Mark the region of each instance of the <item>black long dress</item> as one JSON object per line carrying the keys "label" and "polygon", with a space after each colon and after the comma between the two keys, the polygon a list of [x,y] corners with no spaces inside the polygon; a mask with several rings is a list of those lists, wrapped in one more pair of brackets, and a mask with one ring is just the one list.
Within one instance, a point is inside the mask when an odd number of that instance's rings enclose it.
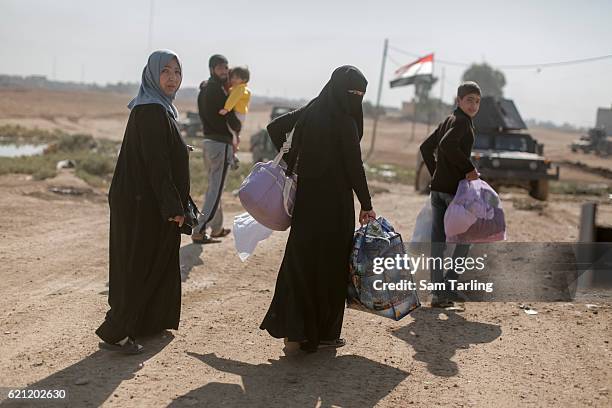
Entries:
{"label": "black long dress", "polygon": [[160,104],[148,104],[134,107],[130,115],[109,193],[110,217],[109,310],[103,323],[96,331],[99,337],[108,343],[115,343],[127,336],[134,337],[156,333],[166,329],[178,329],[181,301],[181,287],[179,258],[180,234],[178,224],[167,219],[184,214],[183,209],[187,202],[190,188],[188,151],[173,120]]}
{"label": "black long dress", "polygon": [[[309,150],[308,141],[303,142],[297,169],[298,179],[295,203],[290,232],[276,284],[273,300],[260,328],[266,330],[274,337],[303,342],[307,350],[315,350],[320,341],[339,339],[342,326],[349,270],[349,258],[355,226],[355,214],[353,196],[354,190],[364,211],[372,208],[359,146],[360,136],[356,121],[348,115],[334,115],[322,117],[317,112],[306,118],[305,129],[304,139],[315,135],[330,135],[320,148],[331,149],[330,160],[323,160],[328,152]],[[279,151],[286,135],[308,110],[308,106],[275,119],[267,128],[273,142]],[[314,154],[303,154],[310,151]],[[307,171],[310,166],[313,171]]]}

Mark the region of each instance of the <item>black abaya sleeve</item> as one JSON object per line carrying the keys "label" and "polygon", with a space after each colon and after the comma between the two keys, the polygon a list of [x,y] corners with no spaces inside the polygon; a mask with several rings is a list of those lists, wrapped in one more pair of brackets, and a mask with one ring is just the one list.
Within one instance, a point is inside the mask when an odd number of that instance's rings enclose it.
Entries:
{"label": "black abaya sleeve", "polygon": [[140,142],[141,154],[148,178],[158,203],[162,219],[165,221],[175,216],[184,214],[179,192],[174,183],[172,176],[170,153],[172,146],[170,122],[165,110],[161,105],[152,104],[143,107],[137,119],[137,125]]}
{"label": "black abaya sleeve", "polygon": [[292,130],[305,108],[304,106],[302,108],[289,112],[276,118],[268,124],[267,129],[269,135],[278,152],[286,140],[286,134]]}
{"label": "black abaya sleeve", "polygon": [[357,197],[361,205],[362,211],[368,211],[372,209],[371,199],[368,187],[362,160],[358,133],[356,124],[352,118],[347,118],[347,122],[342,127],[343,130],[340,138],[341,152],[342,157],[351,186]]}

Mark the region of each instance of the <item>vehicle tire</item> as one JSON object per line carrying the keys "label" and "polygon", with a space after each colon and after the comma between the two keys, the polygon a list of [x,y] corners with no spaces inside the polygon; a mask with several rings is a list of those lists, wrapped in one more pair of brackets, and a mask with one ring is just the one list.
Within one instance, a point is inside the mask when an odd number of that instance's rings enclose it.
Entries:
{"label": "vehicle tire", "polygon": [[253,148],[252,151],[252,163],[255,164],[264,161],[261,150],[258,148]]}
{"label": "vehicle tire", "polygon": [[430,190],[429,186],[431,181],[431,177],[430,176],[427,168],[423,162],[419,167],[416,174],[415,179],[415,191],[422,194],[429,194]]}
{"label": "vehicle tire", "polygon": [[542,179],[540,180],[530,181],[530,188],[529,195],[534,198],[542,201],[546,201],[548,197],[549,193],[549,181],[546,179]]}

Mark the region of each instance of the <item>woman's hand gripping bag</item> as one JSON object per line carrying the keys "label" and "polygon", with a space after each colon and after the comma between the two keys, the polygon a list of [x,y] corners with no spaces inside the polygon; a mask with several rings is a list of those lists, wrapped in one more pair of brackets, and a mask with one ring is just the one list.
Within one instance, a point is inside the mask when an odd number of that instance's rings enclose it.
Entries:
{"label": "woman's hand gripping bag", "polygon": [[[379,217],[358,229],[355,233],[350,259],[350,266],[347,299],[347,307],[375,314],[395,320],[399,320],[420,306],[416,291],[408,289],[407,283],[413,281],[410,268],[385,268],[374,260],[378,258],[395,258],[397,254],[403,257],[405,253],[404,245],[400,234],[396,232],[386,219]],[[382,287],[382,283],[392,283],[396,285],[395,291]]]}
{"label": "woman's hand gripping bag", "polygon": [[446,212],[444,219],[445,231],[448,243],[485,243],[506,240],[506,228],[505,217],[500,198],[493,188],[481,179],[471,181],[465,180],[460,181],[457,192]]}

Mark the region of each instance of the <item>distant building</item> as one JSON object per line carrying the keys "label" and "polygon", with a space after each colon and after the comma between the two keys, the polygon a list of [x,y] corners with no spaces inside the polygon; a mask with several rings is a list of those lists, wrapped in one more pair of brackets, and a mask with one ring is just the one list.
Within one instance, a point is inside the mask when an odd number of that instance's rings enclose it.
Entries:
{"label": "distant building", "polygon": [[596,127],[604,127],[607,136],[612,136],[612,107],[610,108],[598,108],[597,112],[596,121]]}

